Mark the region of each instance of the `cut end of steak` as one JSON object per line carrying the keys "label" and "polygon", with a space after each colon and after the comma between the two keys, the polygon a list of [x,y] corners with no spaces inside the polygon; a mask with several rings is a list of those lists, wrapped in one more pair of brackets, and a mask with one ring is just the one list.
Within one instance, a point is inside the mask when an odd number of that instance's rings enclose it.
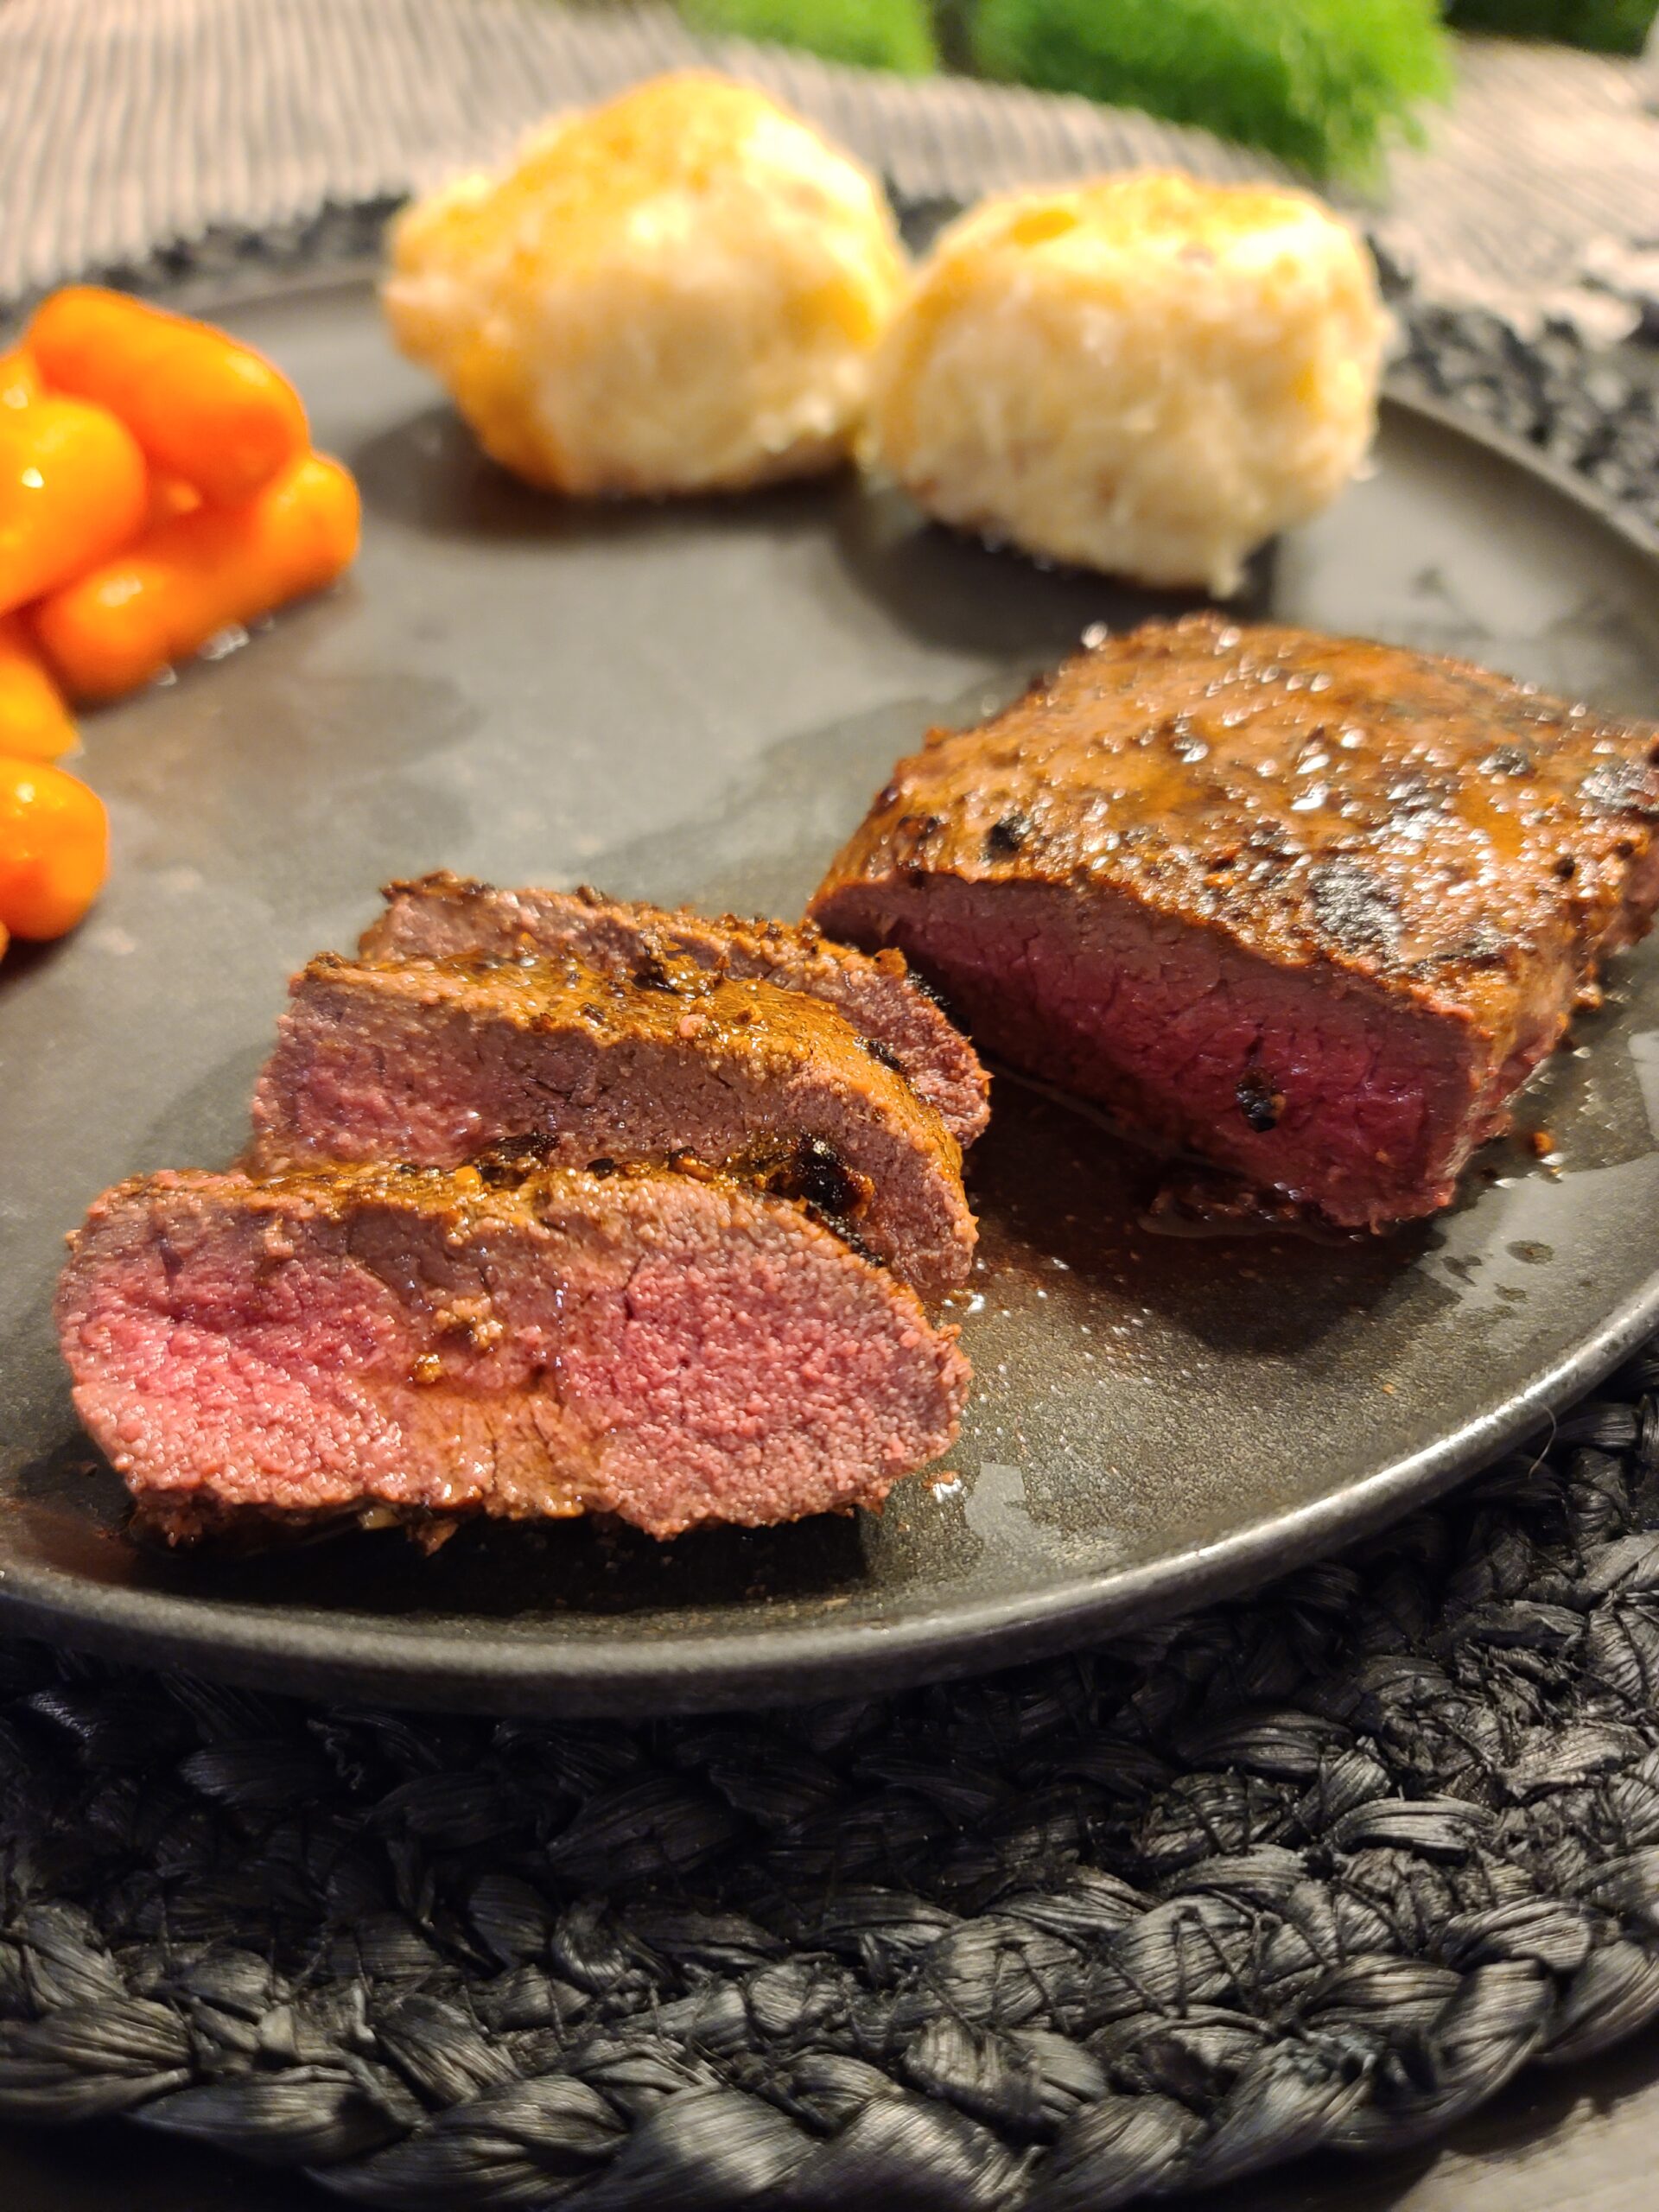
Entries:
{"label": "cut end of steak", "polygon": [[759,1526],[880,1503],[894,1482],[944,1451],[955,1438],[969,1377],[953,1331],[931,1328],[915,1295],[785,1201],[711,1176],[547,1170],[492,1185],[479,1171],[334,1169],[260,1183],[237,1173],[166,1173],[119,1185],[93,1205],[61,1279],[56,1319],[81,1421],[130,1488],[142,1517],[175,1540],[252,1523],[267,1531],[348,1515],[443,1525],[454,1517],[615,1515],[660,1538],[713,1521]]}
{"label": "cut end of steak", "polygon": [[1659,899],[1659,732],[1597,715],[1469,665],[1384,646],[1200,615],[1106,641],[982,727],[931,737],[925,752],[902,763],[812,902],[823,927],[871,949],[894,945],[944,991],[982,1049],[1096,1100],[1156,1142],[1213,1161],[1348,1226],[1379,1227],[1446,1205],[1473,1147],[1503,1125],[1507,1100],[1556,1042],[1605,956],[1644,934]]}
{"label": "cut end of steak", "polygon": [[533,1137],[549,1165],[690,1160],[740,1173],[833,1212],[850,1239],[930,1297],[965,1281],[976,1239],[954,1139],[901,1077],[873,1057],[839,1012],[817,1000],[662,957],[647,976],[618,980],[572,957],[353,962],[323,955],[296,978],[275,1052],[257,1087],[251,1165],[263,1173],[307,1161],[404,1161],[451,1167],[504,1141]]}
{"label": "cut end of steak", "polygon": [[696,914],[612,900],[592,890],[500,889],[444,871],[385,887],[386,910],[363,935],[359,951],[365,960],[570,955],[617,979],[648,977],[658,963],[689,960],[713,973],[763,982],[824,1001],[842,1014],[880,1058],[903,1074],[965,1148],[983,1130],[988,1116],[988,1080],[972,1047],[893,949],[874,956],[829,941],[814,926]]}

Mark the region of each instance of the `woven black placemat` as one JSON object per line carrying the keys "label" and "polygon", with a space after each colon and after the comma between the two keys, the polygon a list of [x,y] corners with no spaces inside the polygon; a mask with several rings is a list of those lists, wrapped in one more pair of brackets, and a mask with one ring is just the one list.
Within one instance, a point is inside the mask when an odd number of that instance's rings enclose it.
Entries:
{"label": "woven black placemat", "polygon": [[869,1704],[629,1729],[334,1711],[9,1647],[0,1649],[0,2115],[73,2120],[113,2113],[315,2177],[360,2202],[400,2207],[931,2207],[1088,2212],[1233,2176],[1316,2147],[1397,2148],[1479,2105],[1529,2058],[1576,2059],[1627,2034],[1659,2009],[1659,1355],[1653,1351],[1529,1453],[1344,1561],[1300,1573],[1269,1594],[1078,1659]]}

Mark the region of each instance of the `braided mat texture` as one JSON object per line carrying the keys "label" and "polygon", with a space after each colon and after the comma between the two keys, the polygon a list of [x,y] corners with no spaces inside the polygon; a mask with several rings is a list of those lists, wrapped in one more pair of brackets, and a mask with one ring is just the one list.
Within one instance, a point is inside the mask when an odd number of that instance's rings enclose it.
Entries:
{"label": "braided mat texture", "polygon": [[70,2120],[112,2113],[315,2177],[350,2199],[397,2208],[569,2208],[570,2212],[836,2212],[849,2202],[900,2211],[1091,2212],[1232,2177],[1317,2147],[1395,2150],[1482,2103],[1529,2058],[1582,2058],[1659,2012],[1659,1347],[1562,1424],[1545,1457],[1522,1456],[1354,1556],[1117,1648],[968,1685],[750,1719],[556,1725],[335,1711],[0,1648],[0,2115]]}
{"label": "braided mat texture", "polygon": [[1537,449],[1559,468],[1578,474],[1647,536],[1659,542],[1659,347],[1631,345],[1605,350],[1588,346],[1574,327],[1555,321],[1526,340],[1491,310],[1447,308],[1416,299],[1396,276],[1389,285],[1402,342],[1389,379],[1396,390],[1450,404],[1491,429]]}

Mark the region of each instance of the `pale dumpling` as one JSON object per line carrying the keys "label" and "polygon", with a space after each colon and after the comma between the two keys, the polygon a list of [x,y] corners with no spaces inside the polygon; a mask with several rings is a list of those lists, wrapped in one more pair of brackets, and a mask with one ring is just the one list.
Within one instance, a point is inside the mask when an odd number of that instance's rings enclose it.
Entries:
{"label": "pale dumpling", "polygon": [[944,232],[888,328],[874,369],[868,450],[931,515],[1058,561],[1081,563],[1154,585],[1233,589],[1254,547],[1326,505],[1361,467],[1374,434],[1378,382],[1389,325],[1368,253],[1349,227],[1310,195],[1282,188],[1209,183],[1156,171],[1110,177],[1071,189],[1020,194],[987,203]]}
{"label": "pale dumpling", "polygon": [[900,290],[906,268],[888,207],[874,179],[801,120],[756,91],[712,75],[685,73],[652,80],[594,110],[557,120],[536,136],[505,173],[465,177],[409,207],[393,226],[383,302],[399,346],[439,374],[487,452],[531,482],[566,493],[653,495],[738,487],[819,470],[844,457],[865,404],[870,355]]}

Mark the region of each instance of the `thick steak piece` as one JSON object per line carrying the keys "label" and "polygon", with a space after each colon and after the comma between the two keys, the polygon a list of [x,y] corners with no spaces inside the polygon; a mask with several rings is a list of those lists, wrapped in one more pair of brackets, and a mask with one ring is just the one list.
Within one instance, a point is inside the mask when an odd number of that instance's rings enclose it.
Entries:
{"label": "thick steak piece", "polygon": [[969,1381],[953,1329],[934,1330],[913,1294],[785,1201],[733,1183],[663,1172],[542,1171],[497,1188],[476,1170],[330,1169],[261,1184],[238,1173],[163,1173],[118,1185],[93,1205],[61,1279],[56,1319],[81,1421],[130,1488],[143,1519],[175,1540],[238,1529],[270,1531],[346,1515],[442,1528],[447,1516],[617,1515],[660,1538],[709,1521],[760,1526],[880,1502],[894,1482],[950,1446]]}
{"label": "thick steak piece", "polygon": [[1606,719],[1469,665],[1389,647],[1202,616],[1107,640],[982,728],[931,736],[924,753],[902,763],[817,893],[811,912],[825,930],[873,949],[895,945],[939,986],[982,1049],[1104,1103],[1130,1126],[1355,1226],[1377,1227],[1445,1205],[1473,1147],[1504,1124],[1506,1103],[1593,991],[1601,957],[1644,934],[1659,896],[1659,776],[1653,727]]}
{"label": "thick steak piece", "polygon": [[765,982],[818,999],[836,1007],[940,1116],[964,1148],[983,1130],[988,1116],[988,1081],[975,1052],[893,950],[871,956],[828,941],[812,926],[700,915],[610,900],[594,891],[505,890],[442,872],[385,887],[386,909],[363,935],[359,951],[369,960],[467,956],[571,955],[620,979],[647,972],[664,960],[689,959],[714,972]]}
{"label": "thick steak piece", "polygon": [[970,1267],[976,1229],[962,1189],[960,1150],[939,1119],[830,1006],[766,984],[716,975],[690,962],[658,963],[651,985],[620,982],[572,959],[353,961],[322,955],[300,973],[254,1099],[251,1165],[262,1172],[319,1160],[454,1166],[508,1139],[537,1139],[538,1157],[560,1166],[690,1157],[713,1166],[734,1166],[809,1202],[927,1297],[962,1283]]}

